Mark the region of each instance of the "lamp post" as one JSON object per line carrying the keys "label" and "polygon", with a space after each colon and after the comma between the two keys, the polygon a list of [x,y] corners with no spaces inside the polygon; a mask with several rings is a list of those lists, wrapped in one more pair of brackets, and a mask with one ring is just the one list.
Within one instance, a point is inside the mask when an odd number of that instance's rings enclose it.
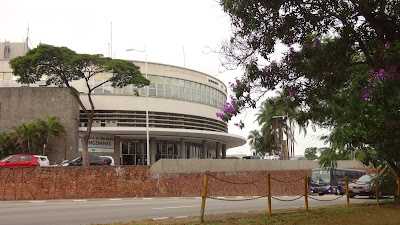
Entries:
{"label": "lamp post", "polygon": [[[149,124],[148,105],[149,87],[150,86],[146,86],[146,143],[147,161],[147,165],[151,165],[150,158],[149,139]],[[126,49],[126,51],[131,51],[144,52],[145,56],[145,75],[148,80],[147,62],[147,48],[145,44],[145,48],[144,50],[130,49]]]}

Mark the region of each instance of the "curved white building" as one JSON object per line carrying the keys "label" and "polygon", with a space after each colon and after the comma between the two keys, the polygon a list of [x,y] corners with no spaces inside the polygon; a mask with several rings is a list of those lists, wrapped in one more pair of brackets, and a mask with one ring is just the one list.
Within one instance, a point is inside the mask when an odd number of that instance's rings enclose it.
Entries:
{"label": "curved white building", "polygon": [[[242,137],[228,133],[227,124],[215,116],[219,112],[227,98],[227,87],[219,80],[209,75],[196,71],[184,68],[156,63],[148,63],[136,61],[132,63],[140,66],[142,74],[146,74],[151,82],[149,86],[136,90],[131,85],[123,88],[114,88],[107,84],[95,89],[92,99],[96,108],[92,133],[102,135],[113,135],[116,146],[113,153],[118,153],[122,164],[147,164],[147,131],[149,138],[149,152],[151,165],[160,158],[183,159],[225,158],[227,149],[245,144],[246,140]],[[75,87],[80,91],[84,105],[90,107],[85,91],[84,82],[74,82]],[[108,74],[99,74],[91,81],[93,86],[101,83],[107,78]],[[80,113],[80,132],[85,130],[87,120],[85,114]],[[146,123],[146,111],[148,111],[148,123]]]}

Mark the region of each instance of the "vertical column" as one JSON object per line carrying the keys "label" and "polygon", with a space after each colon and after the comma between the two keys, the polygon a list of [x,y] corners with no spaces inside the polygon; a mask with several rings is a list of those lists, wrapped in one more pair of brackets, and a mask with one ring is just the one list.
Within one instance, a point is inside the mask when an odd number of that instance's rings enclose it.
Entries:
{"label": "vertical column", "polygon": [[222,144],[222,159],[226,159],[226,144]]}
{"label": "vertical column", "polygon": [[187,158],[186,153],[186,147],[185,140],[186,139],[182,138],[180,140],[180,145],[181,157],[182,159],[186,159]]}
{"label": "vertical column", "polygon": [[121,155],[122,151],[121,146],[121,140],[119,136],[114,136],[114,153],[111,154],[111,155],[114,159],[114,164],[117,165],[121,165],[121,157],[122,159]]}
{"label": "vertical column", "polygon": [[192,159],[193,157],[193,155],[194,151],[193,146],[191,146],[189,142],[189,144],[185,143],[187,144],[186,147],[187,148],[189,149],[188,154],[188,159]]}
{"label": "vertical column", "polygon": [[150,165],[151,165],[155,163],[156,153],[156,141],[154,137],[152,137],[152,139],[151,137],[149,141],[150,143]]}
{"label": "vertical column", "polygon": [[203,140],[202,144],[203,146],[202,145],[203,151],[203,159],[207,159],[208,157],[208,148],[207,144],[208,144],[206,140]]}
{"label": "vertical column", "polygon": [[139,157],[141,161],[140,160],[141,165],[146,165],[144,164],[145,160],[145,157],[144,157],[146,154],[147,148],[146,150],[145,144],[146,140],[143,140],[145,141],[140,143],[141,152],[142,152],[139,156]]}
{"label": "vertical column", "polygon": [[220,142],[216,142],[216,159],[221,159],[221,151],[220,147],[221,143]]}

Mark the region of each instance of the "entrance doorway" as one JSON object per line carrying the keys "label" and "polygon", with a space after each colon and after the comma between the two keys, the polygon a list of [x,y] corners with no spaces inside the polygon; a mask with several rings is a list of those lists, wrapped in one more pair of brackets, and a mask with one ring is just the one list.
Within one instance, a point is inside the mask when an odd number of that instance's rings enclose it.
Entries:
{"label": "entrance doorway", "polygon": [[147,165],[146,158],[147,160],[147,155],[145,150],[146,148],[145,142],[141,140],[133,140],[135,141],[127,140],[123,140],[122,143],[121,160],[121,164],[124,165]]}

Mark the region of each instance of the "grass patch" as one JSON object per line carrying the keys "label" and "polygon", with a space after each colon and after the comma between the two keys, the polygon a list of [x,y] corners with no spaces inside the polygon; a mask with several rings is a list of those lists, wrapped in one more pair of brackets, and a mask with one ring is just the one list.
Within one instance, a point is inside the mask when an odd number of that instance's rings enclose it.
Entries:
{"label": "grass patch", "polygon": [[268,216],[266,211],[261,211],[234,213],[214,215],[206,215],[204,224],[200,222],[198,217],[193,217],[178,219],[173,218],[156,221],[146,220],[107,224],[110,225],[142,225],[173,224],[178,225],[182,224],[189,225],[241,225],[245,224],[286,225],[326,225],[349,224],[356,225],[360,224],[365,225],[400,225],[400,203],[396,202],[387,202],[377,206],[374,204],[362,204],[352,205],[349,207],[341,206],[319,207],[311,208],[307,211],[299,209],[295,209],[273,210],[273,216]]}

